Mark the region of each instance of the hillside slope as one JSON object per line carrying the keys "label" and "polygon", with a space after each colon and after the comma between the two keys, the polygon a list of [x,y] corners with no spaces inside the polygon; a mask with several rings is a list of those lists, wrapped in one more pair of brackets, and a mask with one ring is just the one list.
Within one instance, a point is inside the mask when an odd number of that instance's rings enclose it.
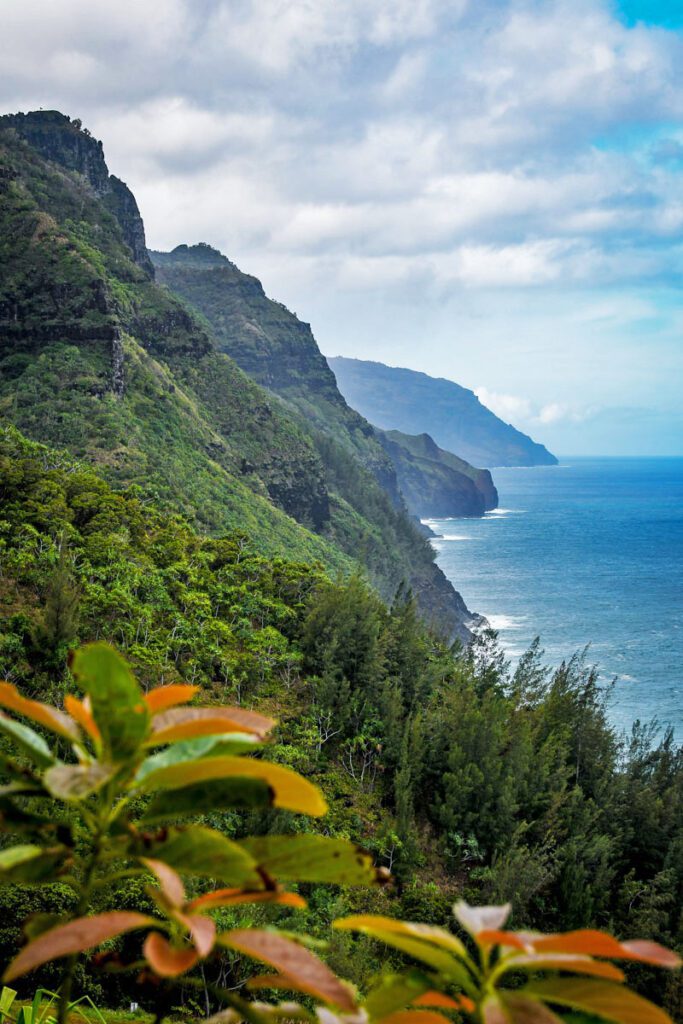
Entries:
{"label": "hillside slope", "polygon": [[558,461],[545,447],[500,419],[479,402],[475,394],[452,381],[403,368],[390,367],[381,363],[341,357],[328,358],[328,362],[334,373],[340,390],[350,405],[383,430],[399,430],[407,434],[428,433],[438,445],[474,465],[483,467],[553,465]]}
{"label": "hillside slope", "polygon": [[[363,561],[376,573],[388,549],[399,555],[405,577],[415,592],[423,612],[432,621],[468,621],[469,614],[433,560],[432,551],[405,515],[395,461],[368,421],[347,405],[308,325],[280,303],[269,298],[257,278],[244,273],[223,255],[205,243],[191,246],[181,245],[169,253],[151,252],[158,280],[193,306],[207,320],[221,349],[258,383],[280,397],[316,449],[322,461],[332,509],[330,536],[346,550],[361,552]],[[394,589],[402,580],[392,572],[390,578]],[[463,480],[463,488],[472,490],[470,480]],[[449,513],[460,514],[462,502]]]}
{"label": "hillside slope", "polygon": [[[406,581],[417,591],[425,617],[451,636],[467,637],[468,610],[435,565],[432,553],[395,498],[393,503],[379,487],[365,488],[365,478],[373,482],[352,448],[327,451],[313,438],[304,417],[261,388],[218,348],[207,323],[153,279],[154,269],[138,248],[144,241],[144,228],[131,193],[109,175],[100,143],[58,111],[0,117],[0,413],[34,439],[60,445],[102,467],[109,479],[120,485],[136,483],[207,532],[246,529],[260,551],[322,562],[330,571],[344,570],[360,560],[386,600]],[[394,472],[381,447],[371,438],[390,477]],[[357,481],[342,494],[335,480]]]}

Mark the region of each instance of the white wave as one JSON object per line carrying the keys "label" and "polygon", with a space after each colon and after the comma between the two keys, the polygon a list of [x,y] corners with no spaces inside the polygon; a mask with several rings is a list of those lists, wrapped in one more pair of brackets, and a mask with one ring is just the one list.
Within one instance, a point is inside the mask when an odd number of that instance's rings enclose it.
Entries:
{"label": "white wave", "polygon": [[497,631],[508,630],[515,630],[522,629],[526,620],[526,616],[510,616],[502,614],[496,615],[487,615],[485,616],[491,628]]}
{"label": "white wave", "polygon": [[469,541],[474,538],[467,536],[463,535],[449,534],[444,534],[431,539],[434,541]]}
{"label": "white wave", "polygon": [[511,509],[499,507],[495,509],[487,511],[485,514],[484,518],[496,517],[500,517],[512,514],[521,514],[524,510]]}

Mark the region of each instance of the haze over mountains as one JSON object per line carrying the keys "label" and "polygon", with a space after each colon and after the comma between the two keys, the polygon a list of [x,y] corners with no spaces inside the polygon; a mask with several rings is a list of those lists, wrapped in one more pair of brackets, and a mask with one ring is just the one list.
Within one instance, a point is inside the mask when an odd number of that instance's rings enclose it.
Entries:
{"label": "haze over mountains", "polygon": [[383,430],[399,430],[408,434],[428,433],[437,444],[474,465],[487,467],[508,466],[554,465],[558,460],[545,447],[500,419],[482,404],[473,392],[451,381],[404,368],[392,367],[376,362],[337,357],[327,359],[335,374],[340,390],[349,403]]}

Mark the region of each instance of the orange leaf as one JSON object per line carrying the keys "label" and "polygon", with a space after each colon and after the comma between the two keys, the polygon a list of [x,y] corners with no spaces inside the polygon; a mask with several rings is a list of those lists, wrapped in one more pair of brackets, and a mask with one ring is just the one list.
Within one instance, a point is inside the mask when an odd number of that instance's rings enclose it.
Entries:
{"label": "orange leaf", "polygon": [[463,928],[475,937],[480,933],[501,929],[511,912],[511,905],[472,907],[464,901],[459,901],[453,908],[454,915]]}
{"label": "orange leaf", "polygon": [[158,715],[153,719],[151,735],[146,744],[150,746],[209,735],[233,732],[248,732],[263,738],[274,726],[274,720],[254,712],[232,707],[202,708],[173,708]]}
{"label": "orange leaf", "polygon": [[525,951],[531,949],[530,944],[523,934],[495,929],[485,929],[476,934],[477,942],[483,945],[501,945]]}
{"label": "orange leaf", "polygon": [[66,695],[65,700],[65,709],[91,739],[98,748],[101,744],[101,733],[86,703],[71,695]]}
{"label": "orange leaf", "polygon": [[164,977],[175,977],[187,971],[198,962],[199,956],[196,950],[192,948],[178,948],[171,946],[167,939],[158,932],[151,932],[147,937],[143,946],[143,954],[157,975]]}
{"label": "orange leaf", "polygon": [[449,1019],[442,1014],[428,1009],[410,1009],[393,1012],[382,1018],[382,1024],[446,1024],[450,1024]]}
{"label": "orange leaf", "polygon": [[251,891],[238,888],[225,888],[212,891],[196,898],[187,905],[189,909],[196,909],[209,910],[214,908],[231,906],[250,903],[273,903],[298,908],[303,908],[307,906],[306,900],[297,894],[275,890],[265,890]]}
{"label": "orange leaf", "polygon": [[175,870],[164,862],[150,858],[141,858],[141,862],[151,871],[155,874],[160,884],[161,890],[171,906],[177,908],[184,905],[186,896],[182,880]]}
{"label": "orange leaf", "polygon": [[554,935],[534,937],[531,941],[531,945],[538,952],[576,953],[609,958],[641,961],[665,967],[674,968],[680,966],[681,960],[675,953],[653,942],[634,940],[622,944],[610,935],[599,931],[586,929]]}
{"label": "orange leaf", "polygon": [[426,992],[412,1001],[412,1006],[425,1007],[438,1007],[452,1009],[463,1009],[472,1012],[476,1008],[474,1002],[466,996],[460,995],[454,998],[437,991],[431,990]]}
{"label": "orange leaf", "polygon": [[8,982],[49,961],[88,950],[111,938],[132,930],[156,924],[155,919],[136,912],[120,911],[113,911],[90,917],[79,918],[46,931],[25,947],[11,963],[5,972],[3,980]]}
{"label": "orange leaf", "polygon": [[196,693],[200,690],[199,686],[187,684],[173,684],[154,688],[145,695],[144,699],[149,711],[153,715],[172,707],[189,702]]}
{"label": "orange leaf", "polygon": [[625,978],[624,973],[612,964],[572,954],[540,955],[511,956],[506,962],[506,970],[528,969],[533,971],[554,970],[576,973],[605,978],[618,982],[623,982]]}
{"label": "orange leaf", "polygon": [[531,983],[522,990],[521,995],[572,1008],[576,1010],[595,1014],[621,1024],[671,1024],[671,1019],[666,1013],[647,1000],[637,995],[626,987],[605,982],[580,979],[563,979],[544,980]]}
{"label": "orange leaf", "polygon": [[302,946],[275,933],[257,930],[237,930],[221,934],[218,940],[221,944],[274,966],[291,984],[292,988],[306,993],[349,1012],[355,1010],[355,1003],[350,991],[330,970],[323,962]]}
{"label": "orange leaf", "polygon": [[0,682],[0,705],[5,707],[23,716],[39,723],[49,730],[72,740],[79,740],[79,733],[77,726],[66,714],[50,705],[25,698],[20,694],[14,685],[6,682]]}

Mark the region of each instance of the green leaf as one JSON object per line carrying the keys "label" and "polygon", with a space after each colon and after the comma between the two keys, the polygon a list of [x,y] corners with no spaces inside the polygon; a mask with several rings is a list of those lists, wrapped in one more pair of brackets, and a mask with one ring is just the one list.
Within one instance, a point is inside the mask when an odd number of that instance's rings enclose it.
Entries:
{"label": "green leaf", "polygon": [[8,848],[0,852],[0,884],[21,883],[38,883],[53,879],[57,868],[64,859],[65,850],[62,846],[49,849],[45,849],[31,844],[25,844]]}
{"label": "green leaf", "polygon": [[271,789],[263,780],[236,777],[201,783],[168,792],[159,793],[151,802],[141,819],[146,822],[174,820],[204,814],[211,811],[235,808],[243,810],[270,807],[274,801]]}
{"label": "green leaf", "polygon": [[8,1016],[12,1005],[17,995],[17,992],[4,985],[0,994],[0,1017],[4,1017]]}
{"label": "green leaf", "polygon": [[273,806],[314,816],[323,815],[327,810],[327,804],[318,788],[290,769],[269,762],[246,758],[226,756],[199,758],[189,763],[173,764],[155,771],[146,777],[139,787],[142,791],[160,788],[174,790],[186,787],[191,784],[232,777],[257,778],[263,780],[273,790]]}
{"label": "green leaf", "polygon": [[71,666],[72,673],[84,691],[90,696],[93,717],[102,735],[104,751],[112,760],[126,760],[138,751],[147,735],[150,724],[150,714],[140,689],[127,663],[115,650],[105,643],[96,643],[85,646],[75,653]]}
{"label": "green leaf", "polygon": [[275,878],[308,882],[336,883],[343,885],[368,885],[377,882],[380,877],[370,855],[346,839],[330,838],[312,834],[297,834],[295,835],[250,837],[239,841],[241,846],[250,853],[259,865]]}
{"label": "green leaf", "polygon": [[74,765],[58,764],[48,769],[43,778],[44,785],[52,796],[65,801],[83,800],[99,790],[113,776],[113,768],[109,765],[104,765],[99,762],[94,762],[86,765]]}
{"label": "green leaf", "polygon": [[256,863],[245,850],[216,830],[203,826],[193,826],[186,829],[172,829],[168,838],[162,842],[145,847],[144,851],[135,851],[138,856],[161,860],[181,873],[211,877],[222,881],[229,885],[241,885],[248,884],[259,888],[262,883],[256,871]]}
{"label": "green leaf", "polygon": [[20,750],[35,764],[40,767],[46,767],[52,765],[55,760],[46,741],[31,728],[8,717],[4,713],[0,713],[0,731],[5,733]]}
{"label": "green leaf", "polygon": [[424,974],[417,970],[413,970],[400,975],[386,975],[377,986],[369,993],[364,1002],[364,1006],[371,1018],[378,1019],[406,1006],[433,986],[433,982]]}
{"label": "green leaf", "polygon": [[521,989],[520,995],[590,1013],[620,1024],[671,1024],[669,1016],[649,1001],[637,995],[624,986],[607,982],[578,979],[553,978],[534,982]]}
{"label": "green leaf", "polygon": [[136,783],[140,783],[151,774],[159,769],[209,756],[238,755],[256,748],[261,744],[257,736],[251,734],[233,733],[202,737],[177,743],[147,758],[140,767],[135,778]]}

